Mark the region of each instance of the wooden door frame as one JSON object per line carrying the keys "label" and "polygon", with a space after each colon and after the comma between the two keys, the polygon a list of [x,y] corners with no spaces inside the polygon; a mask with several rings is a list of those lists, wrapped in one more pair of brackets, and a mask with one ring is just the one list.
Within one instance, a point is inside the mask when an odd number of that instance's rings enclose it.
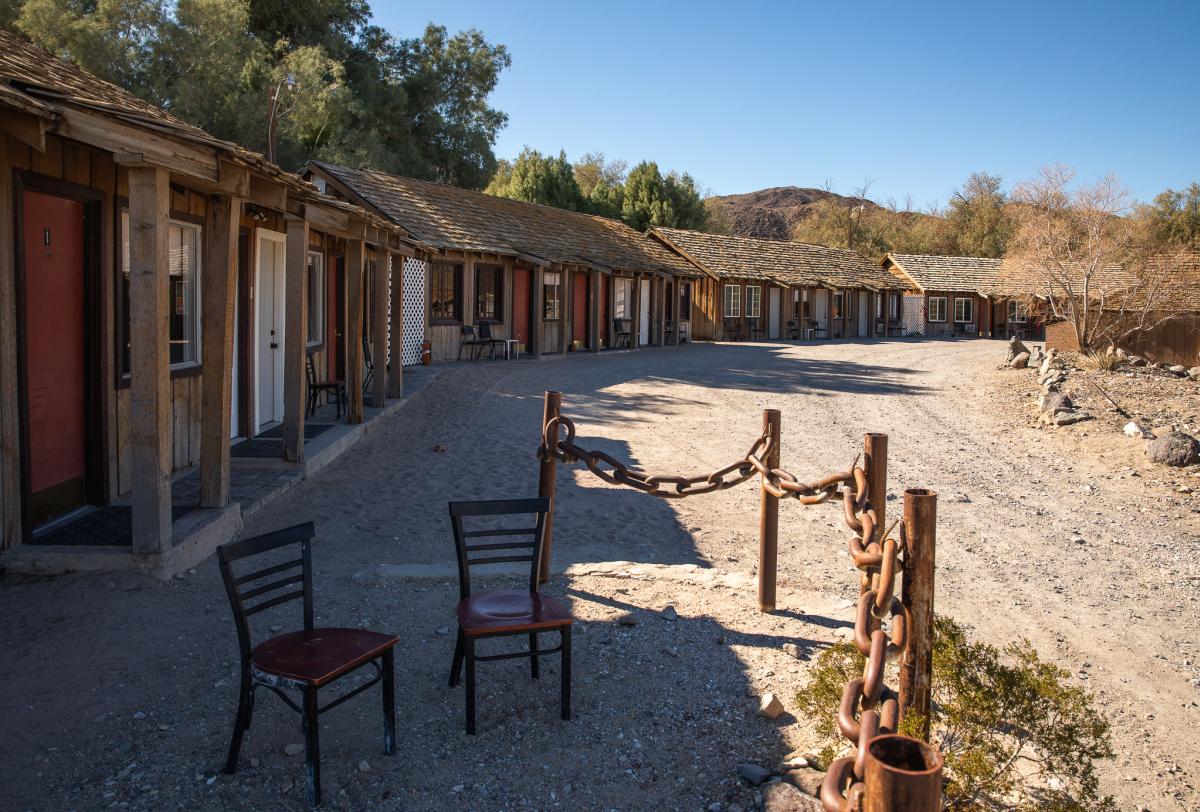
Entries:
{"label": "wooden door frame", "polygon": [[[261,269],[259,245],[263,239],[276,243],[286,251],[286,234],[260,227],[254,230],[254,263],[253,267],[254,291],[253,350],[251,354],[254,360],[253,399],[253,408],[248,437],[256,437],[263,423],[274,421],[274,412],[269,421],[263,421],[260,409],[260,377],[262,373],[262,364],[259,355],[259,342],[261,326],[258,316],[261,299],[260,275]],[[286,287],[286,254],[282,274],[276,273],[276,283],[280,281],[280,275]],[[281,298],[278,284],[273,284],[273,295],[276,300]],[[283,380],[273,381],[275,388],[282,388]],[[284,317],[286,320],[286,297],[284,297]],[[286,339],[286,334],[280,338],[280,343]],[[275,371],[273,363],[273,376]]]}
{"label": "wooden door frame", "polygon": [[24,193],[28,191],[80,202],[84,213],[83,239],[84,353],[85,433],[84,454],[85,498],[89,504],[103,504],[108,498],[108,441],[106,413],[111,400],[106,395],[103,358],[105,350],[104,331],[104,264],[102,254],[105,193],[101,190],[26,170],[15,169],[13,173],[15,265],[14,273],[17,332],[17,383],[22,542],[32,542],[34,529],[31,525],[31,458],[29,444],[29,415],[27,355],[26,264]]}

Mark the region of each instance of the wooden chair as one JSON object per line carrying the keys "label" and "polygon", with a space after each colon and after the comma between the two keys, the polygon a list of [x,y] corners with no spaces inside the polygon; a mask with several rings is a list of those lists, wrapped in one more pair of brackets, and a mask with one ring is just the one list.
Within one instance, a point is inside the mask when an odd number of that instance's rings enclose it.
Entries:
{"label": "wooden chair", "polygon": [[336,380],[317,380],[312,356],[310,352],[306,356],[306,371],[308,390],[306,412],[308,416],[314,415],[319,402],[319,393],[333,393],[336,406],[337,419],[340,419],[343,406],[346,400],[346,389],[344,381]]}
{"label": "wooden chair", "polygon": [[[572,615],[558,601],[538,593],[539,564],[544,540],[546,517],[550,509],[550,500],[545,498],[511,500],[451,502],[449,508],[454,534],[459,574],[460,600],[456,607],[458,633],[449,681],[450,688],[457,686],[465,660],[466,672],[466,733],[476,733],[475,706],[475,662],[529,657],[533,679],[539,679],[539,657],[561,652],[561,678],[560,715],[563,720],[570,720],[571,640]],[[472,566],[530,562],[528,591],[497,590],[472,594],[470,576]],[[530,650],[484,656],[476,654],[476,641],[482,638],[528,634]],[[514,528],[510,526],[465,530],[463,518],[531,515],[535,518],[534,527]],[[539,648],[538,633],[554,631],[560,634],[560,645],[552,648]],[[485,543],[467,543],[476,538],[500,539]]]}
{"label": "wooden chair", "polygon": [[[395,748],[394,679],[393,649],[399,640],[397,636],[361,629],[314,627],[312,585],[311,542],[316,532],[311,522],[264,535],[225,544],[218,548],[219,567],[232,608],[237,631],[241,662],[240,696],[235,724],[224,773],[235,773],[243,736],[250,727],[256,689],[262,687],[273,692],[304,719],[308,797],[311,805],[320,805],[319,715],[381,681],[384,724],[384,753],[391,756]],[[303,600],[303,630],[278,635],[253,646],[251,642],[249,616],[293,600]],[[374,677],[322,707],[318,703],[318,690],[369,664],[377,670]],[[234,575],[232,563],[293,545],[299,546],[299,558],[240,575]],[[300,690],[302,698],[299,706],[284,690]],[[296,587],[275,596],[270,593]]]}
{"label": "wooden chair", "polygon": [[623,339],[627,348],[632,346],[631,319],[613,318],[613,331],[615,338],[613,344],[614,348],[619,347]]}
{"label": "wooden chair", "polygon": [[473,326],[465,324],[461,326],[462,341],[461,341],[457,360],[461,361],[464,347],[472,347],[475,359],[479,358],[482,348],[486,343],[479,338]]}

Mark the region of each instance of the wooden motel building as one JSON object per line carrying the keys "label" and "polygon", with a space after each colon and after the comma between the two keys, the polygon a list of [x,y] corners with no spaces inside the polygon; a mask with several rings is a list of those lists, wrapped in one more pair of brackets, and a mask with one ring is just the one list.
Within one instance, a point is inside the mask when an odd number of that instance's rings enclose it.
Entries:
{"label": "wooden motel building", "polygon": [[[436,183],[394,176],[381,172],[310,162],[303,174],[325,192],[386,218],[405,238],[427,249],[426,260],[408,260],[405,270],[406,335],[427,337],[433,362],[460,359],[466,340],[486,335],[498,340],[512,340],[520,353],[539,357],[567,353],[681,344],[691,337],[693,287],[704,274],[658,241],[616,220],[497,197]],[[405,345],[405,363],[416,363],[414,343]]]}
{"label": "wooden motel building", "polygon": [[[400,327],[388,319],[402,262],[419,251],[390,220],[320,193],[314,186],[236,145],[224,142],[6,32],[0,34],[0,568],[22,571],[131,568],[164,574],[192,565],[241,528],[241,513],[231,494],[242,462],[239,449],[260,447],[259,465],[302,465],[306,457],[306,381],[343,378],[346,409],[322,405],[345,432],[364,420],[364,400],[377,409],[401,395],[400,367],[381,362]],[[363,386],[372,347],[376,360],[370,389]]]}
{"label": "wooden motel building", "polygon": [[692,325],[697,338],[719,340],[832,339],[897,335],[900,301],[909,286],[854,251],[794,242],[719,235],[657,226],[650,233],[705,273],[695,288]]}

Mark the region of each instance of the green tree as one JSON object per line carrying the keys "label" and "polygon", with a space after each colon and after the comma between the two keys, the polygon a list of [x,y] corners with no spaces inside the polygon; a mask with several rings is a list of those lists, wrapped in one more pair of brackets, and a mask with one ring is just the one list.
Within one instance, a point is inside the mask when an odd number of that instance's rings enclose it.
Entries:
{"label": "green tree", "polygon": [[1168,189],[1156,196],[1152,204],[1140,207],[1137,216],[1145,228],[1147,239],[1165,250],[1200,250],[1200,183],[1193,182],[1185,190]]}
{"label": "green tree", "polygon": [[663,226],[702,230],[707,222],[707,210],[691,176],[672,173],[664,177],[655,162],[643,161],[630,171],[625,183],[622,205],[622,219],[633,228],[643,230],[652,226]]}
{"label": "green tree", "polygon": [[562,150],[557,156],[544,156],[538,151],[526,146],[514,162],[506,162],[484,191],[493,195],[575,211],[582,209],[583,199],[572,167]]}
{"label": "green tree", "polygon": [[1014,231],[1014,224],[1007,211],[1007,197],[1002,190],[1002,178],[982,172],[971,174],[963,187],[953,193],[950,200],[947,218],[955,233],[956,242],[955,249],[959,255],[998,258],[1003,256]]}
{"label": "green tree", "polygon": [[574,164],[574,176],[584,200],[584,209],[592,213],[616,219],[620,218],[623,203],[626,163],[620,160],[608,161],[602,152],[587,153]]}

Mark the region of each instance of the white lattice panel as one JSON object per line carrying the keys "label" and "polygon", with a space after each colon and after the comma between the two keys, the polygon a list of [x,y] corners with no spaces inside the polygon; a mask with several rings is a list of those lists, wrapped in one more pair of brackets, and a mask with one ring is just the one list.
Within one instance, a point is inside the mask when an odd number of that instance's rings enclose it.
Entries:
{"label": "white lattice panel", "polygon": [[422,261],[406,257],[403,268],[403,365],[410,366],[421,364],[421,345],[425,338],[424,319],[427,264]]}
{"label": "white lattice panel", "polygon": [[923,295],[902,295],[902,323],[905,335],[923,335],[925,331],[925,300]]}

